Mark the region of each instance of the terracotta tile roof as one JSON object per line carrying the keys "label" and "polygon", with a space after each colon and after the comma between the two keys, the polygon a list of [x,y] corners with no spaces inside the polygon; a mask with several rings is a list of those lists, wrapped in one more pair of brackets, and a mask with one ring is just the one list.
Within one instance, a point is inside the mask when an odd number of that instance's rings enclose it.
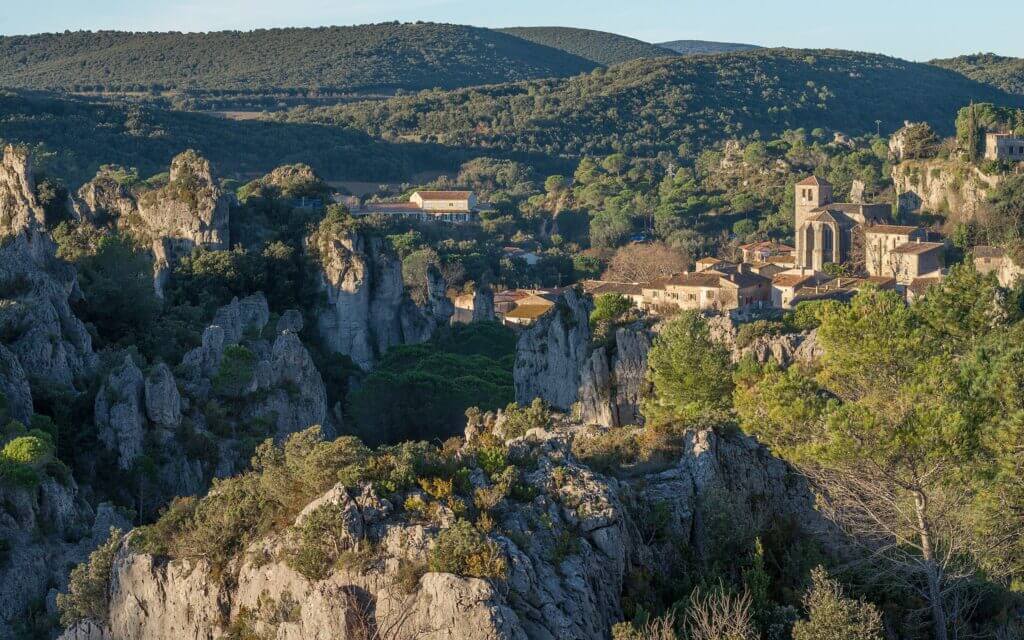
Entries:
{"label": "terracotta tile roof", "polygon": [[814,214],[810,216],[805,220],[810,221],[817,221],[832,222],[836,223],[838,222],[834,216],[828,210],[822,209],[816,209]]}
{"label": "terracotta tile roof", "polygon": [[723,274],[713,271],[703,271],[701,272],[676,275],[668,279],[665,284],[670,286],[691,287],[720,287]]}
{"label": "terracotta tile roof", "polygon": [[724,262],[724,261],[718,258],[708,256],[697,260],[696,263],[699,264],[716,264]]}
{"label": "terracotta tile roof", "polygon": [[504,314],[504,318],[523,319],[536,319],[544,315],[552,309],[555,305],[526,304],[518,306]]}
{"label": "terracotta tile roof", "polygon": [[884,276],[869,276],[864,280],[867,282],[877,286],[879,289],[891,288],[895,286],[896,282],[895,278]]}
{"label": "terracotta tile roof", "polygon": [[624,295],[640,295],[642,292],[642,285],[638,283],[600,282],[597,286],[588,290],[585,283],[583,288],[594,296],[611,293],[618,293]]}
{"label": "terracotta tile roof", "polygon": [[933,251],[942,249],[945,245],[943,243],[927,242],[918,242],[907,242],[902,244],[891,250],[891,253],[913,255],[921,255]]}
{"label": "terracotta tile roof", "polygon": [[865,229],[865,234],[890,234],[909,235],[921,229],[919,227],[903,225],[892,225],[880,224],[867,227]]}
{"label": "terracotta tile roof", "polygon": [[774,286],[785,287],[796,287],[814,280],[815,276],[811,274],[777,274],[772,279],[772,283]]}
{"label": "terracotta tile roof", "polygon": [[916,295],[921,295],[931,286],[941,282],[943,278],[937,277],[917,277],[912,280],[908,287],[908,289]]}
{"label": "terracotta tile roof", "polygon": [[788,251],[793,251],[794,247],[781,243],[773,241],[759,241],[746,244],[740,246],[740,249],[748,250],[752,250],[764,248],[771,250],[783,252]]}
{"label": "terracotta tile roof", "polygon": [[747,287],[770,284],[771,278],[756,273],[748,272],[735,272],[725,276],[729,281],[741,287]]}
{"label": "terracotta tile roof", "polygon": [[978,245],[972,248],[972,253],[974,257],[991,258],[1003,258],[1006,254],[1005,249],[1001,247],[988,245]]}
{"label": "terracotta tile roof", "polygon": [[797,186],[832,186],[829,182],[823,178],[821,178],[813,175],[797,183]]}
{"label": "terracotta tile roof", "polygon": [[472,193],[471,191],[417,191],[413,194],[418,194],[424,200],[467,200]]}

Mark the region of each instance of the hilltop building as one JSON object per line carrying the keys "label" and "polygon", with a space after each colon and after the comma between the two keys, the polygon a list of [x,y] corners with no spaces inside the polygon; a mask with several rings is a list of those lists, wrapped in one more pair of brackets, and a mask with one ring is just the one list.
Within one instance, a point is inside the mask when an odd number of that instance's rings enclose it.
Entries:
{"label": "hilltop building", "polygon": [[985,138],[985,159],[992,160],[1024,161],[1024,138],[1015,136],[1009,133],[1001,133],[987,132]]}
{"label": "hilltop building", "polygon": [[828,263],[840,264],[848,261],[853,243],[856,226],[889,221],[891,210],[890,204],[836,203],[832,202],[832,185],[822,178],[814,176],[797,183],[795,190],[795,206],[796,266],[820,271]]}
{"label": "hilltop building", "polygon": [[429,220],[456,223],[472,221],[481,208],[474,193],[470,191],[416,191],[410,197],[408,202],[388,203],[368,203],[352,209],[352,215],[394,215],[413,218],[425,221]]}
{"label": "hilltop building", "polygon": [[972,256],[975,267],[981,274],[995,273],[1000,285],[1004,287],[1012,287],[1020,276],[1024,274],[1024,268],[1017,265],[1005,249],[1001,247],[984,245],[977,245],[972,250]]}

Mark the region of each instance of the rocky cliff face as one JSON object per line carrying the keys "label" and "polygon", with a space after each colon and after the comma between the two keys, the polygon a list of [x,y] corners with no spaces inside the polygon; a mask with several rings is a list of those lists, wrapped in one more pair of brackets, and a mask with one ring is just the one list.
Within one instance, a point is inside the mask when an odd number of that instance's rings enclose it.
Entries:
{"label": "rocky cliff face", "polygon": [[999,183],[999,176],[988,176],[971,164],[958,160],[945,160],[936,158],[927,160],[907,160],[893,166],[891,175],[896,191],[899,195],[900,208],[903,213],[915,213],[926,212],[947,214],[955,221],[968,221],[978,216],[986,198]]}
{"label": "rocky cliff face", "polygon": [[318,329],[327,346],[335,352],[347,355],[362,369],[370,369],[379,357],[391,346],[427,341],[438,327],[448,323],[455,309],[446,295],[444,280],[436,269],[428,269],[427,300],[423,306],[417,306],[407,295],[402,277],[401,262],[383,238],[352,232],[335,233],[321,230],[311,236],[308,243],[320,266],[321,285],[327,296],[327,306],[318,317]]}
{"label": "rocky cliff face", "polygon": [[0,245],[0,340],[19,363],[28,379],[68,390],[74,390],[76,381],[92,370],[96,360],[89,335],[84,326],[71,311],[69,301],[80,294],[74,269],[55,257],[55,246],[43,228],[43,212],[35,197],[28,153],[7,146],[0,164],[0,234],[5,239]]}
{"label": "rocky cliff face", "polygon": [[582,371],[579,392],[580,419],[585,422],[608,426],[643,425],[644,419],[640,412],[640,401],[646,389],[647,355],[653,339],[652,333],[642,324],[616,329],[614,343],[609,347],[602,346],[594,350]]}
{"label": "rocky cliff face", "polygon": [[592,302],[585,296],[571,289],[563,292],[556,304],[556,308],[523,332],[518,339],[514,375],[517,402],[526,405],[536,398],[541,398],[551,406],[564,411],[570,409],[577,400],[583,368],[589,357],[590,337],[589,315],[592,309]]}
{"label": "rocky cliff face", "polygon": [[[533,496],[523,503],[506,496],[493,510],[496,525],[487,538],[497,545],[508,567],[506,579],[481,579],[433,571],[407,578],[409,567],[422,565],[451,521],[423,522],[401,508],[403,494],[382,498],[368,484],[359,488],[337,485],[308,505],[296,519],[296,526],[317,509],[334,504],[344,516],[343,545],[376,550],[363,566],[337,565],[321,580],[307,579],[279,559],[291,529],[271,533],[229,563],[228,576],[217,576],[206,561],[160,559],[122,547],[111,572],[109,620],[86,622],[64,633],[65,640],[154,640],[172,637],[212,639],[241,624],[263,637],[283,639],[361,638],[357,629],[390,630],[386,637],[475,640],[508,640],[609,637],[611,626],[622,618],[622,595],[627,576],[635,570],[664,571],[678,552],[699,556],[717,542],[707,516],[729,505],[740,527],[755,533],[782,517],[814,529],[818,521],[811,496],[801,479],[750,439],[700,431],[687,434],[680,459],[661,471],[618,480],[596,474],[573,456],[572,439],[590,437],[578,427],[564,426],[549,430],[535,429],[508,444],[514,458],[536,460],[520,477]],[[665,540],[655,542],[642,515],[655,507],[664,513]],[[478,468],[469,477],[479,489],[494,486]]]}
{"label": "rocky cliff face", "polygon": [[[156,364],[144,374],[129,356],[111,371],[96,398],[94,414],[101,441],[115,455],[121,469],[129,470],[143,452],[148,439],[157,450],[157,483],[163,499],[200,493],[208,484],[211,475],[226,476],[245,468],[249,457],[240,441],[247,438],[282,437],[313,425],[320,425],[331,436],[336,428],[328,412],[325,387],[312,359],[296,334],[302,328],[301,313],[285,313],[277,331],[265,336],[270,315],[265,298],[259,294],[233,302],[218,310],[212,324],[204,331],[201,345],[186,354],[174,373],[166,364]],[[189,453],[200,444],[208,451],[202,460]]]}

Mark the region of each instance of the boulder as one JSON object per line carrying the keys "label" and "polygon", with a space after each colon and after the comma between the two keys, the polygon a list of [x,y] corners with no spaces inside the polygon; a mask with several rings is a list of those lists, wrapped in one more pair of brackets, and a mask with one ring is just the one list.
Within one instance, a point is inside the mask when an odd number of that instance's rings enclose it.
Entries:
{"label": "boulder", "polygon": [[159,363],[151,369],[145,380],[145,400],[146,414],[150,421],[159,427],[171,429],[175,428],[181,423],[181,398],[177,387],[177,383],[169,367],[163,363]]}

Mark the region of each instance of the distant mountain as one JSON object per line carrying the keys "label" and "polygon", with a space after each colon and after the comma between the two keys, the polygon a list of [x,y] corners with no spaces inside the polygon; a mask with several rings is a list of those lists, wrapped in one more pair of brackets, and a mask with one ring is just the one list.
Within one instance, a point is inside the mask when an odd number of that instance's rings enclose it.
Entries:
{"label": "distant mountain", "polygon": [[605,66],[617,64],[640,58],[662,57],[677,55],[674,51],[636,39],[612,33],[586,29],[562,27],[512,27],[498,30],[535,43],[561,50]]}
{"label": "distant mountain", "polygon": [[1024,94],[1024,59],[1001,56],[991,53],[980,53],[952,58],[932,60],[931,64],[959,72],[972,79],[989,84],[1009,92],[1017,94]]}
{"label": "distant mountain", "polygon": [[299,28],[201,33],[68,32],[52,34],[0,37],[0,86],[14,88],[127,92],[186,89],[261,93],[298,91],[369,92],[447,88],[577,74],[593,70],[599,63],[564,50],[492,30],[460,25],[425,23],[386,23],[345,27]]}
{"label": "distant mountain", "polygon": [[697,40],[677,40],[673,41],[658,43],[657,46],[668,49],[682,55],[714,54],[747,51],[762,48],[757,45]]}
{"label": "distant mountain", "polygon": [[1024,99],[942,68],[873,54],[828,50],[760,49],[749,52],[637,60],[579,76],[447,91],[424,92],[414,96],[316,109],[301,109],[277,115],[295,122],[315,122],[356,128],[385,139],[422,141],[509,154],[533,153],[551,157],[574,157],[618,152],[649,157],[661,151],[676,151],[681,144],[692,150],[726,139],[758,133],[763,137],[778,134],[787,129],[823,129],[855,134],[875,133],[878,119],[883,132],[897,129],[904,120],[927,120],[942,133],[951,133],[957,109],[974,100],[1011,105],[1024,104]]}

